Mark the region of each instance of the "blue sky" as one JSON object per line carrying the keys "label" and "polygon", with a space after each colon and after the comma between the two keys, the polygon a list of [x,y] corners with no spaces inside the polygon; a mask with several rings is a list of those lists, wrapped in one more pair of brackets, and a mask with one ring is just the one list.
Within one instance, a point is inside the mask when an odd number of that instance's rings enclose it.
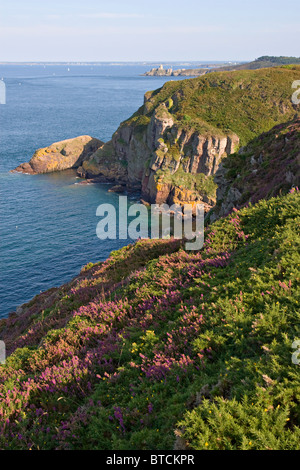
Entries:
{"label": "blue sky", "polygon": [[300,34],[300,0],[216,0],[212,1],[194,0],[97,0],[0,0],[0,61],[184,61],[217,60],[249,60],[262,55],[289,55],[300,56],[299,40]]}

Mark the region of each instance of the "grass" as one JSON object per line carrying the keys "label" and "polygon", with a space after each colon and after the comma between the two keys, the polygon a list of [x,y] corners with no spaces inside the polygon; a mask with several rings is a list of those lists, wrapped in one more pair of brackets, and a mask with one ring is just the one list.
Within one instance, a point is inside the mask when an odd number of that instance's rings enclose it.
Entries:
{"label": "grass", "polygon": [[185,252],[179,240],[143,240],[113,253],[106,262],[87,266],[72,283],[35,298],[23,315],[2,321],[1,334],[9,346],[10,355],[5,366],[0,367],[0,406],[1,424],[0,445],[1,449],[147,449],[156,450],[177,448],[184,449],[299,449],[300,435],[300,384],[299,367],[291,362],[293,341],[300,338],[299,314],[300,246],[300,199],[298,190],[284,196],[280,196],[234,212],[206,229],[205,244],[201,252]]}
{"label": "grass", "polygon": [[[147,106],[142,107],[134,116],[145,113],[150,116],[161,103],[168,103],[172,99],[171,114],[176,118],[178,126],[182,125],[208,132],[217,132],[221,134],[229,132],[237,134],[244,145],[262,132],[270,130],[273,126],[287,120],[295,114],[291,100],[293,81],[299,79],[300,65],[257,70],[245,70],[230,72],[216,72],[192,79],[168,82],[160,89],[148,94]],[[124,123],[129,124],[130,119]]]}
{"label": "grass", "polygon": [[[193,157],[200,153],[199,158],[205,159],[205,141],[203,151],[199,145],[199,137],[210,142],[215,141],[218,148],[218,139],[232,138],[244,147],[263,132],[267,132],[273,127],[293,118],[295,113],[295,106],[292,102],[292,83],[299,78],[300,70],[299,64],[255,70],[246,70],[215,72],[192,79],[166,82],[160,89],[146,93],[146,102],[131,117],[122,123],[114,135],[113,141],[106,144],[88,161],[84,162],[83,167],[90,173],[106,173],[111,166],[117,179],[130,178],[124,166],[119,162],[125,158],[130,162],[129,167],[144,188],[143,199],[155,198],[155,189],[149,187],[146,182],[149,172],[141,173],[143,166],[147,170],[149,155],[154,159],[159,144],[158,140],[162,137],[168,151],[164,154],[159,171],[165,173],[165,178],[169,180],[170,165],[173,170],[177,163],[182,163],[187,159],[192,162]],[[112,143],[126,133],[129,138],[127,145],[122,146],[121,155]],[[207,173],[217,168],[219,161],[213,163],[213,151],[208,151],[209,155]],[[159,120],[170,123],[163,135],[158,135],[162,123],[155,123]],[[200,200],[205,194],[199,189],[197,193]],[[182,179],[182,171],[172,181]],[[184,168],[187,173],[190,165],[186,164]],[[203,186],[202,178],[199,188]],[[191,178],[185,177],[189,182]],[[223,153],[220,157],[227,155]]]}
{"label": "grass", "polygon": [[198,173],[194,174],[185,172],[181,166],[176,172],[172,174],[167,171],[158,170],[156,173],[157,179],[161,183],[166,184],[170,184],[177,187],[193,191],[197,194],[201,194],[209,197],[215,200],[216,194],[216,190],[217,186],[214,182],[213,176],[206,176],[202,173]]}

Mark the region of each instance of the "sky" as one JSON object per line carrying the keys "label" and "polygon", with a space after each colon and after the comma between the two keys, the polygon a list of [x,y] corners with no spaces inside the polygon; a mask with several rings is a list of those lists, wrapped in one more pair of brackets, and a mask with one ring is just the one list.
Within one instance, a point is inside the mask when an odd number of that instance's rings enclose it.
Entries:
{"label": "sky", "polygon": [[154,61],[242,61],[251,60],[263,55],[279,55],[300,56],[300,0],[294,0],[160,0],[0,0],[0,61],[116,61]]}

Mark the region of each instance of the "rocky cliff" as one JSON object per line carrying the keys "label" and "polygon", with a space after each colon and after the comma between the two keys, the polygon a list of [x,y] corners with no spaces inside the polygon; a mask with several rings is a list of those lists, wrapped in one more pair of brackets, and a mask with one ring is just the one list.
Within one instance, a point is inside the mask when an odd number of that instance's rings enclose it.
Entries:
{"label": "rocky cliff", "polygon": [[122,126],[114,135],[112,141],[101,148],[79,169],[79,173],[88,177],[93,177],[100,174],[113,181],[117,180],[131,188],[135,187],[141,189],[141,195],[142,199],[151,203],[182,203],[202,200],[207,205],[213,205],[215,201],[215,187],[210,176],[214,174],[223,156],[233,152],[239,142],[239,138],[234,134],[201,135],[192,129],[188,130],[179,127],[164,103],[157,107],[150,118],[144,117],[144,125],[135,126],[130,122]]}
{"label": "rocky cliff", "polygon": [[76,168],[82,164],[83,160],[88,158],[100,147],[105,144],[99,140],[86,135],[74,138],[54,143],[48,147],[39,149],[36,151],[31,159],[28,163],[24,163],[19,166],[13,171],[31,174],[45,173],[63,170],[71,168]]}
{"label": "rocky cliff", "polygon": [[84,161],[78,172],[82,176],[89,178],[101,175],[114,182],[141,190],[142,200],[152,203],[182,203],[204,202],[207,210],[215,204],[216,188],[213,178],[219,167],[222,160],[262,132],[267,131],[274,125],[292,118],[295,113],[295,107],[291,101],[291,85],[298,75],[300,68],[296,66],[288,68],[277,68],[254,71],[228,72],[210,74],[196,79],[168,82],[161,89],[146,93],[143,106],[129,119],[123,122],[110,141],[100,148],[88,159]]}
{"label": "rocky cliff", "polygon": [[[178,81],[169,81],[160,89],[146,93],[143,106],[130,118],[122,123],[109,142],[105,143],[87,136],[83,136],[54,144],[47,148],[38,150],[29,162],[18,167],[15,171],[30,173],[41,173],[77,167],[79,176],[89,179],[105,179],[116,184],[121,191],[125,189],[138,189],[141,193],[141,198],[144,202],[151,203],[185,204],[203,202],[207,212],[216,204],[216,189],[221,179],[213,181],[223,159],[236,152],[240,146],[245,146],[263,132],[268,132],[272,127],[291,120],[298,108],[291,100],[293,82],[299,79],[300,69],[299,64],[256,70],[248,70],[217,72],[193,79]],[[237,189],[232,189],[237,198]]]}

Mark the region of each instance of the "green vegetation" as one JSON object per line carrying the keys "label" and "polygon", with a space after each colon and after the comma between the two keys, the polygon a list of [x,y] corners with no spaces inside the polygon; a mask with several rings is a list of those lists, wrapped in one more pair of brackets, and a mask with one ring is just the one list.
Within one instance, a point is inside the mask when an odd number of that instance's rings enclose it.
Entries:
{"label": "green vegetation", "polygon": [[257,59],[256,58],[256,62],[266,62],[278,65],[293,64],[300,64],[300,58],[295,57],[279,56],[262,56]]}
{"label": "green vegetation", "polygon": [[194,191],[199,194],[207,196],[215,200],[216,194],[216,190],[217,186],[214,182],[213,176],[206,176],[202,173],[198,173],[194,174],[185,172],[180,165],[178,170],[174,173],[167,171],[158,170],[156,173],[156,178],[162,183],[166,184],[170,184],[176,187],[182,188]]}
{"label": "green vegetation", "polygon": [[180,161],[181,157],[180,150],[178,143],[171,143],[168,141],[166,141],[166,146],[167,144],[168,150],[167,155],[171,160]]}
{"label": "green vegetation", "polygon": [[225,176],[228,183],[228,188],[235,188],[239,190],[242,195],[241,201],[235,203],[237,208],[246,203],[250,202],[255,203],[261,199],[267,199],[274,196],[288,192],[292,185],[300,187],[300,120],[296,117],[294,120],[274,127],[271,131],[265,133],[254,139],[243,149],[241,153],[234,153],[222,161],[226,171]]}
{"label": "green vegetation", "polygon": [[133,124],[138,115],[145,115],[150,116],[162,102],[169,108],[170,98],[172,101],[171,114],[177,126],[191,129],[206,134],[223,135],[229,132],[237,134],[244,145],[262,132],[268,131],[275,125],[286,121],[294,116],[295,112],[291,100],[293,81],[299,79],[300,73],[300,67],[296,65],[291,68],[287,67],[276,67],[258,70],[242,70],[230,72],[216,72],[192,79],[168,82],[160,89],[150,93],[146,104],[130,119],[125,121],[126,125]]}
{"label": "green vegetation", "polygon": [[[217,71],[193,79],[166,82],[160,89],[146,93],[144,105],[130,118],[123,122],[111,141],[103,146],[90,160],[82,164],[87,173],[107,175],[121,181],[130,180],[126,166],[123,162],[127,160],[134,177],[141,183],[143,200],[151,201],[157,197],[157,188],[152,187],[153,177],[161,182],[170,182],[172,186],[159,193],[167,200],[180,187],[195,191],[197,200],[207,196],[215,198],[215,189],[210,178],[206,179],[202,176],[187,176],[180,170],[191,171],[202,171],[207,175],[216,172],[221,159],[241,146],[246,146],[260,135],[293,118],[296,110],[296,105],[292,103],[293,83],[300,78],[300,65],[285,65],[255,70]],[[156,159],[155,166],[148,161],[151,156]],[[188,184],[184,188],[184,181]]]}
{"label": "green vegetation", "polygon": [[[213,136],[236,133],[245,147],[223,161],[228,184],[242,193],[241,204],[225,217],[206,227],[204,247],[199,251],[186,251],[183,240],[142,240],[112,253],[105,262],[86,265],[73,282],[38,295],[24,307],[21,315],[14,314],[0,321],[0,334],[6,345],[8,354],[6,364],[0,366],[0,449],[47,449],[168,450],[174,449],[261,450],[300,449],[300,366],[292,361],[293,342],[300,339],[300,193],[293,183],[299,176],[299,119],[285,122],[296,114],[291,101],[291,83],[299,78],[300,66],[287,66],[256,71],[221,72],[182,82],[168,82],[159,90],[147,94],[148,102],[125,125],[133,125],[133,135],[143,140],[154,110],[164,118],[173,118],[175,130],[211,132]],[[157,181],[214,198],[217,189],[212,177],[184,172],[184,166],[193,149],[190,139],[181,147],[181,134],[166,129],[155,155],[168,163],[156,172]],[[114,158],[114,147],[111,141],[96,153],[96,158]],[[145,162],[148,166],[152,163],[148,153]],[[118,165],[123,166],[127,163],[119,158]]]}
{"label": "green vegetation", "polygon": [[[300,449],[300,383],[299,366],[292,362],[292,342],[300,337],[299,315],[300,247],[300,193],[294,189],[290,194],[271,199],[243,209],[217,221],[206,230],[204,248],[199,252],[185,252],[179,240],[143,240],[112,253],[108,261],[86,267],[76,280],[54,292],[38,295],[22,316],[12,316],[0,324],[1,334],[11,353],[6,365],[0,368],[0,406],[1,424],[0,447],[4,449],[147,449],[156,450],[176,448],[199,449]],[[43,311],[48,301],[47,314]]]}
{"label": "green vegetation", "polygon": [[138,117],[134,118],[135,122],[135,133],[139,134],[143,134],[145,131],[150,122],[150,117],[148,116],[136,116]]}

